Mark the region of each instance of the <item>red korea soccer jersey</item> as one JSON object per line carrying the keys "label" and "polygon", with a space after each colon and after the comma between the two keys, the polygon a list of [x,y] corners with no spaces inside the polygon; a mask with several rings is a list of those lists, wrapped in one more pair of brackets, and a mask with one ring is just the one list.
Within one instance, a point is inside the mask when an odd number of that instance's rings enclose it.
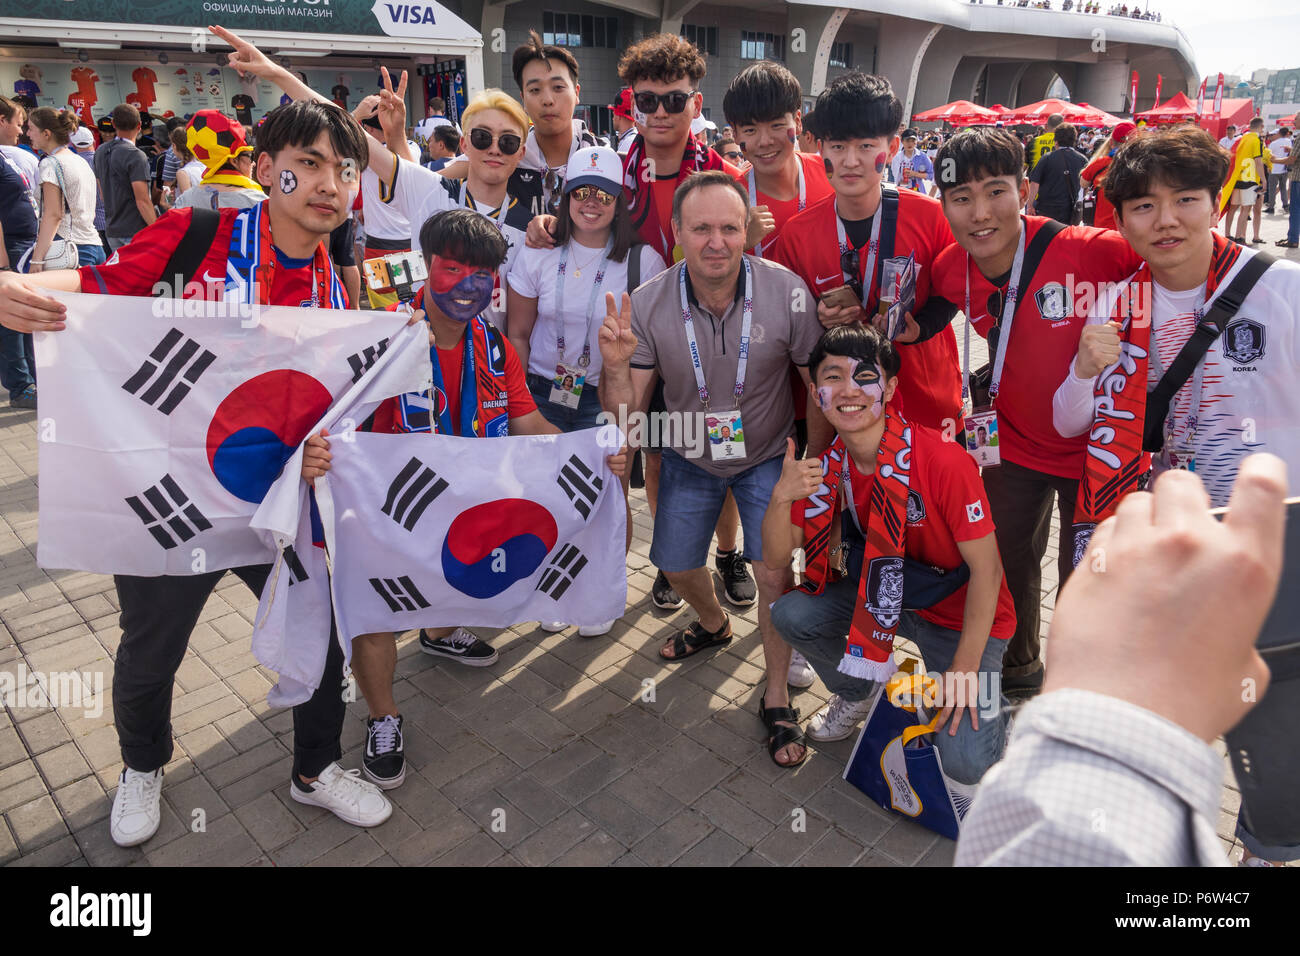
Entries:
{"label": "red korea soccer jersey", "polygon": [[[977,465],[960,444],[945,440],[939,432],[914,424],[904,556],[933,567],[951,571],[964,562],[957,544],[991,535],[995,526]],[[928,609],[917,610],[921,617],[939,626],[960,631],[963,625],[967,586],[963,587]],[[859,527],[865,532],[870,519],[870,496],[877,476],[862,475],[850,458],[850,474]],[[991,637],[1008,640],[1015,631],[1015,609],[1004,578],[1001,582]],[[792,504],[791,520],[799,524],[808,498]]]}
{"label": "red korea soccer jersey", "polygon": [[[681,259],[680,247],[675,244],[671,221],[671,216],[673,196],[678,185],[678,171],[671,175],[653,179],[647,184],[650,190],[650,204],[648,213],[638,229],[638,238],[653,247],[670,266]],[[709,154],[720,163],[722,171],[743,183],[744,177],[737,168],[719,157],[710,149]],[[642,276],[644,282],[652,276]]]}
{"label": "red korea soccer jersey", "polygon": [[136,93],[142,105],[146,109],[154,104],[156,97],[154,85],[158,78],[152,69],[142,66],[133,71],[131,75],[136,85]]}
{"label": "red korea soccer jersey", "polygon": [[[954,332],[950,325],[932,337],[917,344],[897,344],[901,362],[898,387],[893,401],[909,421],[940,430],[960,417],[961,406],[958,352]],[[796,272],[816,295],[844,284],[837,238],[835,199],[832,194],[788,220],[769,257]],[[900,190],[893,255],[901,258],[914,253],[917,267],[916,310],[924,306],[934,285],[935,263],[941,251],[954,242],[938,201],[910,190]],[[879,289],[873,278],[864,306],[872,313],[877,307]],[[861,268],[865,274],[867,253],[860,254]]]}
{"label": "red korea soccer jersey", "polygon": [[[1136,271],[1142,261],[1116,231],[1073,225],[1062,230],[1048,246],[1015,311],[996,403],[1003,460],[1055,476],[1076,479],[1082,474],[1088,433],[1066,439],[1058,434],[1053,424],[1052,399],[1075,359],[1089,303],[1079,297],[1096,294],[1099,283],[1122,281]],[[937,292],[961,306],[965,293],[966,251],[954,244],[936,260]],[[996,290],[972,263],[970,269],[971,321],[978,334],[986,337],[994,321],[988,312],[988,300]],[[1027,246],[1047,219],[1025,216]]]}
{"label": "red korea soccer jersey", "polygon": [[[824,162],[819,154],[795,153],[801,165],[805,190],[805,209],[832,195],[834,191],[826,176]],[[770,250],[788,221],[800,212],[797,193],[788,200],[776,200],[755,188],[756,205],[765,205],[774,217],[775,230],[762,240],[764,258],[770,258]],[[742,182],[748,184],[748,172]]]}
{"label": "red korea soccer jersey", "polygon": [[[191,209],[174,209],[138,233],[129,244],[120,248],[108,262],[102,265],[80,267],[81,291],[87,293],[151,297],[170,258],[190,224],[192,213]],[[183,297],[218,300],[222,294],[233,225],[240,208],[218,209],[221,219],[212,244]],[[294,260],[280,254],[267,304],[281,306],[310,307],[312,303],[312,263],[310,259]]]}

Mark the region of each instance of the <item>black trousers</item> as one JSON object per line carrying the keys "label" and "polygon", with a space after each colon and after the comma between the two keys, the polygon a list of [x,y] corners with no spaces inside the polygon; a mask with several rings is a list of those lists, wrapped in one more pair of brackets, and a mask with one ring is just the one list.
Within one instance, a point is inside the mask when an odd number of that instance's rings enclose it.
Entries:
{"label": "black trousers", "polygon": [[983,469],[982,474],[1008,589],[1014,603],[1017,623],[1003,659],[1003,677],[1026,676],[1042,668],[1040,639],[1042,560],[1047,548],[1053,499],[1057,497],[1060,525],[1058,540],[1058,578],[1062,586],[1072,570],[1073,543],[1072,523],[1079,482],[1003,461],[1000,466]]}
{"label": "black trousers", "polygon": [[[172,757],[174,745],[170,720],[174,679],[204,604],[225,572],[219,571],[190,576],[114,576],[120,602],[122,635],[116,658],[113,686],[114,716],[124,763],[129,769],[149,773],[165,765]],[[324,672],[316,692],[307,703],[294,707],[294,772],[313,778],[332,762],[342,757],[340,740],[345,711],[342,689],[343,656],[332,625]],[[232,569],[256,595],[260,595],[272,566],[259,565]]]}

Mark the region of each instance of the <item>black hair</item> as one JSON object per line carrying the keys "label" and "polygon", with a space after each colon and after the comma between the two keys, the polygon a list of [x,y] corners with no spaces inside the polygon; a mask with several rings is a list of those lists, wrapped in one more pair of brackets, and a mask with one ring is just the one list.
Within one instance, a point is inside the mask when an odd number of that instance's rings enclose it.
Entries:
{"label": "black hair", "polygon": [[453,152],[458,152],[461,139],[461,134],[458,129],[450,124],[443,124],[434,128],[432,137],[438,140],[444,148]]}
{"label": "black hair", "polygon": [[491,220],[474,210],[458,208],[435,214],[425,221],[420,230],[420,244],[427,268],[433,256],[455,259],[478,268],[497,269],[505,262],[509,246],[501,232]]}
{"label": "black hair", "polygon": [[695,190],[712,186],[723,186],[733,189],[741,198],[745,208],[747,222],[750,212],[749,196],[746,188],[725,171],[719,170],[692,172],[675,190],[672,206],[672,221],[680,226],[684,199]]}
{"label": "black hair", "polygon": [[802,116],[802,131],[807,134],[811,135],[815,139],[821,139],[815,122],[815,109],[810,109]]}
{"label": "black hair", "polygon": [[299,100],[277,107],[267,114],[257,132],[257,145],[259,152],[266,152],[273,158],[286,147],[306,148],[313,145],[323,131],[328,133],[332,147],[341,159],[353,159],[361,170],[367,165],[369,153],[366,135],[352,115],[335,104],[318,100]]}
{"label": "black hair", "polygon": [[818,368],[827,357],[832,355],[852,358],[879,367],[887,378],[897,377],[902,362],[897,350],[886,336],[871,325],[854,323],[830,328],[823,333],[812,350],[808,364],[810,375],[815,383]]}
{"label": "black hair", "polygon": [[1024,147],[1015,134],[1004,128],[983,126],[960,130],[940,146],[934,160],[937,182],[941,193],[971,182],[998,176],[1012,176],[1017,184],[1024,178]]}
{"label": "black hair", "polygon": [[903,108],[888,79],[881,76],[854,71],[840,75],[821,93],[816,102],[816,125],[818,138],[823,141],[874,138],[892,138],[900,129],[903,116]]}
{"label": "black hair", "polygon": [[545,45],[536,30],[529,30],[529,41],[515,48],[512,60],[512,70],[517,85],[522,92],[523,86],[522,73],[527,64],[539,59],[550,67],[550,60],[557,60],[566,67],[573,83],[577,84],[579,71],[578,62],[572,53],[563,47]]}
{"label": "black hair", "polygon": [[1228,154],[1202,127],[1188,125],[1146,130],[1131,134],[1116,153],[1101,184],[1107,199],[1113,204],[1117,220],[1123,221],[1123,203],[1148,195],[1154,182],[1159,182],[1177,190],[1205,190],[1211,198],[1217,196],[1231,166]]}
{"label": "black hair", "polygon": [[1059,147],[1073,147],[1077,140],[1077,129],[1072,124],[1064,123],[1057,127],[1054,133],[1054,138],[1055,144]]}
{"label": "black hair", "polygon": [[802,108],[802,91],[799,81],[791,71],[781,64],[765,60],[749,66],[736,75],[729,85],[723,97],[723,110],[728,124],[734,127],[778,120],[788,113],[793,115]]}

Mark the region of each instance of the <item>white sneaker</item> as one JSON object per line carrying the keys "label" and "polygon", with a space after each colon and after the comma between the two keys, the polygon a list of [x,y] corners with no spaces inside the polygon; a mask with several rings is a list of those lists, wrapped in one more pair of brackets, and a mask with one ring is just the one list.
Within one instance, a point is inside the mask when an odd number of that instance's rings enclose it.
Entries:
{"label": "white sneaker", "polygon": [[609,633],[617,619],[614,619],[603,623],[595,625],[579,627],[578,634],[583,637],[592,637],[601,636]]}
{"label": "white sneaker", "polygon": [[160,795],[163,773],[162,767],[151,773],[144,773],[125,768],[120,776],[111,814],[110,829],[113,842],[122,847],[134,846],[149,840],[157,831],[160,824]]}
{"label": "white sneaker", "polygon": [[569,625],[565,622],[561,621],[555,622],[539,622],[540,629],[549,633],[557,633],[566,629]]}
{"label": "white sneaker", "polygon": [[290,781],[291,797],[298,802],[321,807],[330,811],[344,821],[360,827],[374,827],[386,821],[392,813],[392,805],[378,787],[360,778],[361,771],[357,769],[345,771],[336,763],[331,763],[310,786],[311,792],[304,792],[298,781]]}
{"label": "white sneaker", "polygon": [[854,733],[859,722],[867,716],[873,702],[872,698],[858,702],[849,702],[833,694],[828,705],[812,717],[808,725],[807,736],[815,740],[826,742],[841,740]]}
{"label": "white sneaker", "polygon": [[809,663],[799,651],[793,650],[788,672],[787,683],[791,686],[802,689],[810,687],[815,683],[816,677],[815,672]]}

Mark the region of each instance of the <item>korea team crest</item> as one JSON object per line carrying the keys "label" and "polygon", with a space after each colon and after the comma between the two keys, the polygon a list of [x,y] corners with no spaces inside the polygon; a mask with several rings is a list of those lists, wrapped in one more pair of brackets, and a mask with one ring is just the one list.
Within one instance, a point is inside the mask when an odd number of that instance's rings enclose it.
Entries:
{"label": "korea team crest", "polygon": [[906,519],[908,524],[914,524],[924,520],[926,516],[926,512],[923,500],[919,494],[915,489],[909,489],[907,501],[907,514]]}
{"label": "korea team crest", "polygon": [[1247,365],[1262,357],[1265,350],[1265,330],[1262,324],[1253,320],[1242,318],[1229,324],[1223,334],[1222,351],[1225,356],[1242,365]]}
{"label": "korea team crest", "polygon": [[868,572],[867,595],[867,608],[882,629],[893,629],[898,623],[902,606],[904,580],[903,561],[902,557],[878,557],[871,560]]}
{"label": "korea team crest", "polygon": [[1053,282],[1046,284],[1034,294],[1040,315],[1044,319],[1050,321],[1059,321],[1067,318],[1073,314],[1073,307],[1072,298],[1067,288],[1060,283]]}

